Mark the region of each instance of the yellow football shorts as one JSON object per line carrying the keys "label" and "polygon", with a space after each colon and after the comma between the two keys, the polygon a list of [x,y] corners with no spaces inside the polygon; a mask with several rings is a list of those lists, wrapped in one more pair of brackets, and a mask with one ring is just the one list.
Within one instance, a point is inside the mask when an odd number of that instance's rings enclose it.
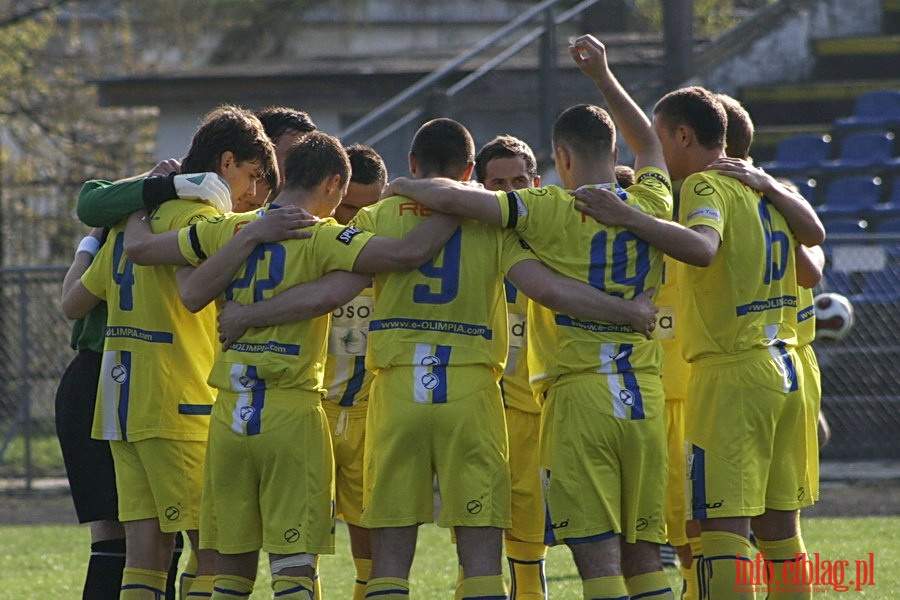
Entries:
{"label": "yellow football shorts", "polygon": [[200,522],[200,505],[206,442],[151,438],[134,442],[110,441],[115,468],[119,508],[119,520],[124,522],[155,518],[159,520],[161,531],[169,533],[197,529]]}
{"label": "yellow football shorts", "polygon": [[259,550],[281,554],[329,554],[334,552],[333,455],[327,421],[319,394],[299,391],[276,391],[268,390],[264,407],[274,419],[264,419],[260,433],[249,435],[237,434],[230,425],[235,409],[235,395],[221,390],[213,409],[206,466],[200,536],[200,548],[213,548],[224,554],[237,554]]}
{"label": "yellow football shorts", "polygon": [[510,484],[505,416],[495,372],[489,368],[468,366],[447,368],[446,402],[416,402],[414,390],[419,381],[417,370],[412,367],[398,367],[381,371],[375,376],[370,394],[365,456],[365,485],[363,525],[367,527],[401,527],[434,521],[434,477],[438,480],[441,503],[438,525],[445,527],[510,527]]}
{"label": "yellow football shorts", "polygon": [[689,503],[693,518],[748,517],[762,514],[765,509],[794,510],[812,504],[814,487],[809,462],[809,453],[818,451],[814,444],[817,415],[808,405],[802,393],[804,370],[797,368],[798,355],[793,351],[786,351],[783,358],[774,357],[768,352],[744,353],[740,358],[711,358],[693,363],[689,391],[690,405],[685,421]]}

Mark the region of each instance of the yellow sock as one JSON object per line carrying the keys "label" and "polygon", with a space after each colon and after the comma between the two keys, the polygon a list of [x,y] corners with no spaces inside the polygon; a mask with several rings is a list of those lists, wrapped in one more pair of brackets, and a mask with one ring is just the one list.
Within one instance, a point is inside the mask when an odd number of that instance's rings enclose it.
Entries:
{"label": "yellow sock", "polygon": [[203,576],[197,576],[193,579],[188,592],[180,596],[186,600],[200,600],[212,597],[214,582],[214,575],[205,575]]}
{"label": "yellow sock", "polygon": [[214,585],[211,600],[233,600],[243,598],[249,598],[252,593],[255,581],[234,575],[216,575],[214,578]]}
{"label": "yellow sock", "polygon": [[366,585],[371,574],[372,564],[372,559],[354,558],[353,560],[356,571],[356,576],[352,600],[365,600]]}
{"label": "yellow sock", "polygon": [[279,576],[281,575],[272,577],[272,587],[276,598],[282,599],[301,600],[313,600],[315,593],[313,579],[309,577],[301,577]]}
{"label": "yellow sock", "polygon": [[179,596],[180,600],[185,600],[189,598],[197,577],[198,563],[196,551],[192,550],[188,550],[185,548],[182,552],[188,552],[188,556],[182,573],[179,578]]}
{"label": "yellow sock", "polygon": [[405,579],[388,577],[370,579],[366,587],[366,598],[370,600],[408,600],[409,596],[409,582]]}
{"label": "yellow sock", "polygon": [[583,596],[584,600],[628,600],[628,593],[623,576],[607,576],[583,580]]}
{"label": "yellow sock", "polygon": [[165,598],[166,585],[168,573],[164,571],[159,571],[124,567],[120,595],[120,600],[161,600]]}
{"label": "yellow sock", "polygon": [[502,575],[488,576],[468,577],[463,580],[461,587],[462,600],[487,598],[499,600],[508,598],[507,591],[504,579]]}
{"label": "yellow sock", "polygon": [[701,542],[699,537],[693,537],[688,539],[692,557],[690,567],[680,566],[680,571],[683,581],[683,588],[681,600],[700,600],[698,573],[698,566],[702,558]]}
{"label": "yellow sock", "polygon": [[546,600],[548,596],[545,573],[545,561],[547,546],[542,543],[527,542],[518,540],[505,539],[505,546],[510,575],[510,600]]}
{"label": "yellow sock", "polygon": [[705,597],[721,600],[741,599],[752,600],[756,596],[751,586],[739,585],[738,573],[742,572],[743,566],[752,561],[751,557],[752,549],[748,539],[733,533],[721,531],[704,531],[701,535],[703,557],[698,569],[701,590],[704,590]]}
{"label": "yellow sock", "polygon": [[641,598],[645,598],[655,600],[674,600],[674,594],[665,571],[660,570],[652,572],[645,573],[631,577],[625,579],[626,587],[628,591],[630,598],[634,599]]}
{"label": "yellow sock", "polygon": [[[760,551],[773,566],[774,578],[769,584],[770,595],[774,596],[777,592],[778,600],[807,600],[812,598],[812,589],[811,578],[800,577],[805,567],[802,561],[806,554],[806,549],[802,538],[799,534],[795,537],[780,540],[768,541],[757,538],[756,542]],[[797,559],[798,555],[802,556],[801,560]]]}
{"label": "yellow sock", "polygon": [[312,580],[314,593],[313,596],[313,600],[322,600],[321,584],[319,577],[320,574],[318,570],[319,558],[318,553],[315,557],[315,564],[314,566],[315,570],[314,575]]}

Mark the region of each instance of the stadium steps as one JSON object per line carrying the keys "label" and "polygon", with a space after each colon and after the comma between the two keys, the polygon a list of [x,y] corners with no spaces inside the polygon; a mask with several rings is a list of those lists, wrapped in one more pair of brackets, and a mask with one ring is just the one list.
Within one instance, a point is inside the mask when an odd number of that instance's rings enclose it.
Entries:
{"label": "stadium steps", "polygon": [[739,91],[738,97],[753,117],[757,130],[753,150],[754,159],[761,162],[773,159],[778,142],[784,137],[800,133],[832,134],[835,119],[849,117],[853,113],[856,97],[863,93],[878,90],[900,89],[900,0],[882,0],[883,17],[882,34],[864,37],[829,38],[813,41],[816,62],[809,81],[789,84],[746,86]]}

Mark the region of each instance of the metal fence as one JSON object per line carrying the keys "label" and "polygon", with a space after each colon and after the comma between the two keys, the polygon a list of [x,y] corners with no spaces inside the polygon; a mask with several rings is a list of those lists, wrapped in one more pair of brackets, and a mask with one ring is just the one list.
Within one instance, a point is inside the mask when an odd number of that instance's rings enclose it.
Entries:
{"label": "metal fence", "polygon": [[[900,308],[900,234],[861,234],[830,235],[825,249],[829,262],[822,288],[847,295],[854,303],[856,324],[845,339],[830,345],[818,344],[816,348],[822,369],[823,410],[832,428],[831,442],[824,448],[822,458],[848,460],[900,458],[900,346],[896,323]],[[0,417],[0,478],[19,480],[29,489],[35,478],[65,475],[55,436],[53,400],[60,376],[74,353],[69,347],[70,325],[61,315],[58,306],[61,284],[67,267],[0,268]]]}

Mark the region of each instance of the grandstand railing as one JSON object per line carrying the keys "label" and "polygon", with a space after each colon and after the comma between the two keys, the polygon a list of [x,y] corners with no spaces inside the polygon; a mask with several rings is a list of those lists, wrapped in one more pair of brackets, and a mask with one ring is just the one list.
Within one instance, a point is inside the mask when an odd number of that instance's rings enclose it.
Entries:
{"label": "grandstand railing", "polygon": [[[562,0],[544,0],[524,12],[515,19],[498,29],[492,34],[458,55],[436,71],[429,74],[371,111],[347,127],[337,136],[346,141],[362,137],[366,145],[374,146],[425,113],[429,103],[433,102],[436,94],[444,100],[450,99],[516,55],[521,50],[543,37],[539,58],[540,62],[541,89],[550,94],[554,88],[552,80],[557,52],[555,41],[555,30],[600,0],[584,0],[556,17],[555,10]],[[515,40],[497,54],[489,57],[474,71],[445,90],[439,90],[438,85],[447,80],[464,65],[480,58],[511,40]],[[387,125],[366,137],[364,133],[380,120],[395,114],[405,108],[409,111]],[[553,120],[544,114],[555,105],[551,98],[543,98],[539,109],[541,116],[540,122],[548,124]],[[516,37],[510,34],[523,28],[539,15],[544,16],[542,24]],[[542,135],[549,141],[549,132]]]}

